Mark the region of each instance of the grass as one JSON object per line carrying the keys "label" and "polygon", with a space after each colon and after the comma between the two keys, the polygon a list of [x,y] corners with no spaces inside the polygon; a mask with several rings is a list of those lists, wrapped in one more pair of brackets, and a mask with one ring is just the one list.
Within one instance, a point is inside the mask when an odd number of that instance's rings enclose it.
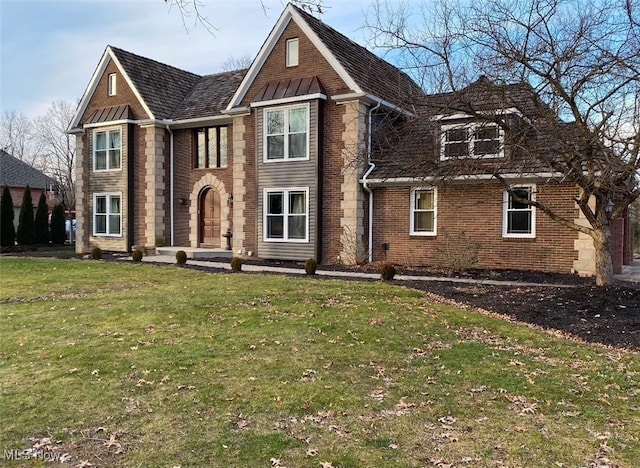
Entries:
{"label": "grass", "polygon": [[[208,274],[182,268],[76,260],[5,258],[0,259],[0,391],[0,449],[6,451],[43,447],[51,453],[70,455],[69,466],[309,466],[436,466],[440,463],[461,466],[584,466],[607,459],[620,466],[633,466],[640,457],[640,360],[638,354],[577,343],[522,326],[447,306],[429,303],[416,291],[382,283],[350,282],[249,274]],[[44,465],[43,460],[33,459],[30,466]]]}

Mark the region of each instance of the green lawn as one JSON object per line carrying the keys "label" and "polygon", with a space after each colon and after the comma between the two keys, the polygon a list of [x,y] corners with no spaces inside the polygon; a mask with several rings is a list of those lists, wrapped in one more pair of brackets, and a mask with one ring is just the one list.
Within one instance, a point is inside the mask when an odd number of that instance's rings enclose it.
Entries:
{"label": "green lawn", "polygon": [[572,342],[523,326],[425,301],[419,292],[388,284],[241,274],[207,274],[173,266],[160,267],[143,264],[2,257],[0,261],[0,446],[5,456],[40,445],[71,457],[70,466],[277,466],[371,467],[394,466],[585,466],[605,458],[620,466],[634,466],[640,458],[640,355]]}

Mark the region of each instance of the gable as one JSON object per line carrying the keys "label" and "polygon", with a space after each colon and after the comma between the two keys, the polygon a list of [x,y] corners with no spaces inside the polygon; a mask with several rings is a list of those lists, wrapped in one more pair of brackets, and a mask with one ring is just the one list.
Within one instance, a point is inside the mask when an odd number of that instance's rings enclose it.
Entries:
{"label": "gable", "polygon": [[[317,77],[325,91],[327,95],[332,95],[350,92],[348,85],[340,76],[299,26],[293,21],[289,21],[281,35],[274,43],[270,54],[263,58],[263,64],[259,71],[255,74],[252,83],[248,86],[240,105],[247,106],[267,87],[271,84],[288,80],[293,80],[310,77]],[[299,38],[299,64],[294,67],[286,67],[286,41],[293,38]]]}

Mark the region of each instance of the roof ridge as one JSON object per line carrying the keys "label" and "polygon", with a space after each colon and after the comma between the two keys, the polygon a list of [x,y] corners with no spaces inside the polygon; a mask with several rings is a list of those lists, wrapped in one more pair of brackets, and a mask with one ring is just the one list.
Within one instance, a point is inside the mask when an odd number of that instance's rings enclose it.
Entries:
{"label": "roof ridge", "polygon": [[109,44],[108,46],[112,51],[117,52],[124,53],[137,58],[163,66],[169,68],[173,69],[180,72],[189,74],[195,77],[199,77],[203,76],[174,66],[145,56],[140,55],[124,49],[113,46]]}

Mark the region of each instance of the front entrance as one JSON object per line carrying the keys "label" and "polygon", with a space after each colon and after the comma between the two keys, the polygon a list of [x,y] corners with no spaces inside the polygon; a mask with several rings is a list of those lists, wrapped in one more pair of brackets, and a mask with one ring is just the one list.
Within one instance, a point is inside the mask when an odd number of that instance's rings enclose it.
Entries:
{"label": "front entrance", "polygon": [[206,188],[201,193],[199,200],[199,245],[205,247],[220,247],[221,231],[220,200],[220,196],[217,190],[210,188]]}

